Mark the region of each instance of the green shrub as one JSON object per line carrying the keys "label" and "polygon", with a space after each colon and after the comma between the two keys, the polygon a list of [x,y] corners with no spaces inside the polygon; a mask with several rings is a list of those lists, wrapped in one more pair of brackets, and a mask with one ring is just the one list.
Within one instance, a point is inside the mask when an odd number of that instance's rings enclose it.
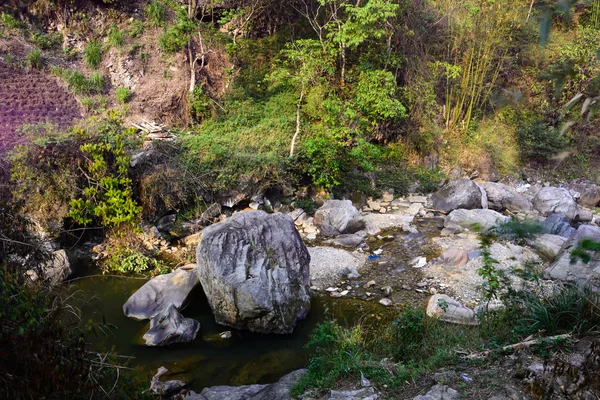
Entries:
{"label": "green shrub", "polygon": [[163,2],[159,1],[152,1],[148,3],[145,14],[149,21],[151,26],[156,27],[162,26],[166,20],[167,16],[167,7]]}
{"label": "green shrub", "polygon": [[210,99],[207,94],[204,93],[203,88],[204,84],[199,84],[194,87],[194,90],[190,97],[190,113],[191,117],[197,121],[201,121],[211,116],[211,103]]}
{"label": "green shrub", "polygon": [[23,23],[9,13],[2,12],[0,16],[0,20],[7,28],[14,29],[18,29],[23,27]]}
{"label": "green shrub", "polygon": [[125,87],[119,87],[117,88],[116,89],[116,97],[117,101],[121,104],[123,104],[127,103],[130,99],[132,95],[131,90]]}
{"label": "green shrub", "polygon": [[102,61],[102,48],[99,42],[95,40],[89,42],[86,46],[84,50],[84,55],[83,53],[85,63],[90,67],[96,69],[99,67]]}
{"label": "green shrub", "polygon": [[26,61],[27,65],[31,68],[39,69],[42,68],[43,64],[43,58],[40,49],[36,49],[29,52],[26,57]]}
{"label": "green shrub", "polygon": [[49,34],[45,34],[38,32],[33,32],[31,35],[31,40],[34,44],[42,49],[47,50],[60,45],[63,41],[63,35],[59,32],[54,32]]}
{"label": "green shrub", "polygon": [[169,53],[175,53],[181,50],[189,43],[190,37],[190,33],[196,29],[196,26],[193,21],[189,20],[186,13],[180,12],[178,15],[176,24],[168,28],[158,39],[160,47],[165,51]]}
{"label": "green shrub", "polygon": [[66,70],[52,65],[51,70],[52,74],[62,78],[67,84],[72,91],[76,94],[88,94],[101,93],[104,89],[104,79],[101,74],[97,73],[92,74],[88,80],[81,72],[73,70]]}
{"label": "green shrub", "polygon": [[135,38],[140,38],[143,33],[145,29],[144,23],[142,21],[138,20],[134,20],[131,24],[130,28],[128,34],[129,32],[130,37]]}
{"label": "green shrub", "polygon": [[125,32],[119,28],[116,24],[113,23],[109,29],[108,34],[108,39],[111,46],[119,48],[123,46],[125,38]]}
{"label": "green shrub", "polygon": [[301,199],[295,201],[295,208],[299,208],[309,215],[314,215],[317,209],[317,205],[316,204],[313,200],[309,199]]}
{"label": "green shrub", "polygon": [[520,146],[522,159],[540,162],[546,162],[559,152],[565,149],[566,145],[566,141],[558,129],[549,126],[542,121],[534,119],[525,124],[518,127],[516,131],[516,135]]}

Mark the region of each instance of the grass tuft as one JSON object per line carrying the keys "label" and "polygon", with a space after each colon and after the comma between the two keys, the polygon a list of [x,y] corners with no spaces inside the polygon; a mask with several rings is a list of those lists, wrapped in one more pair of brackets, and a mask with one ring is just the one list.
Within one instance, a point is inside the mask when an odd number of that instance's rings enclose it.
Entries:
{"label": "grass tuft", "polygon": [[95,40],[88,43],[84,50],[84,60],[87,65],[92,68],[96,69],[100,66],[102,59],[102,50],[101,46],[99,42]]}

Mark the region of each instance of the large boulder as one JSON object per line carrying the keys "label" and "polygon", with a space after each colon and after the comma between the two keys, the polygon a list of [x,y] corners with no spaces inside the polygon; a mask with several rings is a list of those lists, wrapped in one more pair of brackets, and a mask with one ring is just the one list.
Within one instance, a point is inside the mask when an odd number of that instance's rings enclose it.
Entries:
{"label": "large boulder", "polygon": [[574,282],[581,286],[591,284],[598,287],[600,275],[600,261],[595,257],[587,264],[579,260],[571,264],[571,252],[583,239],[591,239],[600,243],[600,227],[589,225],[580,225],[574,236],[563,247],[562,253],[558,257],[558,259],[545,270],[544,274],[546,278],[555,279]]}
{"label": "large boulder", "polygon": [[147,346],[166,346],[175,343],[182,343],[191,342],[195,339],[200,327],[200,323],[194,319],[184,318],[177,310],[173,304],[164,309],[151,319],[150,328],[143,338]]}
{"label": "large boulder", "polygon": [[426,314],[430,317],[436,317],[443,321],[457,324],[468,325],[479,325],[479,322],[473,310],[466,307],[454,299],[444,294],[437,294],[430,297],[427,307]]}
{"label": "large boulder", "polygon": [[473,210],[459,209],[453,211],[445,218],[444,223],[445,228],[457,230],[466,229],[471,229],[474,227],[478,227],[484,230],[489,229],[501,223],[508,221],[509,217],[503,215],[495,211],[487,209],[475,209]]}
{"label": "large boulder", "polygon": [[576,230],[570,224],[569,218],[563,213],[556,213],[552,214],[545,219],[542,224],[543,228],[543,233],[554,235],[558,235],[568,239],[574,234]]}
{"label": "large boulder", "polygon": [[533,207],[544,216],[548,216],[554,213],[563,213],[571,220],[576,219],[579,213],[579,208],[575,199],[568,189],[562,188],[550,187],[546,187],[539,190],[533,199]]}
{"label": "large boulder", "polygon": [[[39,270],[30,269],[26,271],[26,276],[33,282],[38,281],[40,278],[38,272],[41,272],[44,280],[52,286],[57,285],[66,279],[72,272],[71,265],[66,251],[61,249],[52,252],[48,260],[39,266]],[[24,258],[23,263],[27,262]]]}
{"label": "large boulder", "polygon": [[196,254],[199,278],[217,322],[224,325],[264,333],[289,333],[293,331],[297,321],[305,317],[310,309],[310,280],[309,273],[310,255],[295,227],[293,219],[281,213],[269,214],[262,211],[251,211],[236,214],[224,221],[204,229]]}
{"label": "large boulder", "polygon": [[348,234],[356,232],[365,228],[365,222],[359,211],[352,204],[351,200],[328,200],[316,212],[314,218],[314,225],[318,227],[323,235],[328,236],[336,236],[340,234]]}
{"label": "large boulder", "polygon": [[580,193],[579,204],[591,207],[596,207],[600,202],[600,187],[594,184],[587,182],[582,182],[570,185],[571,189],[576,191]]}
{"label": "large boulder", "polygon": [[507,210],[514,212],[528,213],[534,210],[531,201],[530,201],[505,185],[500,183],[490,182],[483,182],[479,184],[485,191],[487,195],[488,203],[489,208],[498,211]]}
{"label": "large boulder", "polygon": [[484,190],[474,182],[467,178],[463,178],[452,182],[439,190],[432,196],[433,208],[442,212],[447,213],[457,209],[479,209],[487,207],[487,198]]}
{"label": "large boulder", "polygon": [[172,304],[178,311],[187,305],[188,298],[193,290],[199,283],[198,275],[194,269],[179,269],[174,272],[158,276],[153,278],[145,284],[132,295],[123,306],[124,315],[138,320],[150,319],[166,309]]}
{"label": "large boulder", "polygon": [[539,255],[546,259],[546,260],[553,261],[558,253],[559,253],[567,238],[557,235],[546,234],[542,234],[535,239],[534,243],[534,247]]}

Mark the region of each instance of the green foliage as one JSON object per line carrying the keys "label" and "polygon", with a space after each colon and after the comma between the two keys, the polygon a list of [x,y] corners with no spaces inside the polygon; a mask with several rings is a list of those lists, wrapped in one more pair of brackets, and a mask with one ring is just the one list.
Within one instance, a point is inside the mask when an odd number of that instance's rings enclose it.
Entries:
{"label": "green foliage", "polygon": [[23,23],[16,18],[10,14],[5,12],[1,12],[3,13],[0,16],[0,20],[4,26],[5,25],[7,28],[14,29],[19,29],[24,27]]}
{"label": "green foliage", "polygon": [[99,42],[95,40],[92,40],[86,45],[84,51],[83,55],[85,63],[90,67],[96,69],[99,67],[102,61],[103,54],[102,53],[102,48]]}
{"label": "green foliage", "polygon": [[31,33],[31,41],[37,46],[42,49],[47,50],[58,46],[62,44],[63,40],[63,35],[59,32],[55,32],[48,34],[43,34],[43,33],[35,31]]}
{"label": "green foliage", "polygon": [[177,18],[176,24],[167,28],[163,34],[161,34],[158,40],[161,49],[169,53],[176,53],[185,47],[189,43],[190,37],[190,33],[196,29],[195,23],[187,18],[187,13],[180,11]]}
{"label": "green foliage", "polygon": [[114,272],[126,274],[130,273],[138,274],[157,268],[161,268],[161,264],[155,259],[147,256],[140,252],[133,250],[128,247],[119,247],[111,250],[111,254],[109,259],[103,262],[102,266],[105,271],[110,272]]}
{"label": "green foliage", "polygon": [[163,2],[159,1],[150,1],[147,6],[145,12],[148,20],[151,26],[156,27],[162,26],[166,20],[167,16],[167,7]]}
{"label": "green foliage", "polygon": [[55,75],[61,77],[75,94],[94,94],[101,93],[104,89],[104,79],[100,73],[94,73],[87,79],[81,72],[74,70],[65,70],[59,67],[51,66],[51,72]]}
{"label": "green foliage", "polygon": [[538,118],[530,121],[525,120],[523,124],[518,127],[516,131],[517,139],[519,142],[522,157],[526,160],[531,160],[541,162],[546,162],[559,152],[565,149],[566,143],[565,139],[557,129],[549,126]]}
{"label": "green foliage", "polygon": [[26,59],[27,64],[30,68],[41,69],[43,65],[44,60],[40,50],[38,49],[34,49],[27,54]]}
{"label": "green foliage", "polygon": [[117,87],[115,91],[117,100],[120,104],[124,104],[128,102],[130,99],[132,95],[132,93],[130,89],[125,87]]}
{"label": "green foliage", "polygon": [[577,262],[579,260],[587,264],[594,258],[594,256],[600,252],[600,243],[590,239],[582,239],[575,247],[571,252],[570,262],[573,263]]}
{"label": "green foliage", "polygon": [[189,103],[191,117],[198,121],[203,121],[211,116],[211,103],[210,99],[207,94],[203,91],[204,83],[195,85],[193,93],[190,96],[190,105]]}
{"label": "green foliage", "polygon": [[125,32],[119,28],[116,24],[112,23],[108,31],[108,39],[111,46],[119,48],[123,46],[125,38]]}
{"label": "green foliage", "polygon": [[131,38],[139,38],[144,33],[145,27],[143,22],[139,20],[134,20],[133,22],[132,20],[128,33]]}
{"label": "green foliage", "polygon": [[395,121],[406,116],[406,109],[399,100],[395,98],[396,94],[396,82],[392,73],[388,71],[380,70],[365,71],[360,73],[357,85],[357,90],[355,98],[356,105],[369,120],[374,121]]}

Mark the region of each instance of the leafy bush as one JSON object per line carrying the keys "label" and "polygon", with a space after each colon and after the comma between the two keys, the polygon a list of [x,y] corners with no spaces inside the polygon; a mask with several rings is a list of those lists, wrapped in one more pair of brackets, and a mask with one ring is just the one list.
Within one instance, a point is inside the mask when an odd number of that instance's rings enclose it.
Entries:
{"label": "leafy bush", "polygon": [[38,32],[33,32],[31,35],[31,40],[34,44],[42,49],[46,50],[61,45],[63,41],[63,35],[59,32],[54,32],[49,34],[45,34]]}
{"label": "leafy bush", "polygon": [[99,42],[95,40],[88,42],[85,48],[83,54],[84,60],[87,65],[92,68],[97,69],[102,61],[102,48]]}
{"label": "leafy bush", "polygon": [[540,119],[525,121],[528,123],[518,127],[516,131],[517,139],[519,142],[522,159],[529,160],[540,162],[546,162],[559,152],[565,149],[566,141],[558,129],[549,126]]}
{"label": "leafy bush", "polygon": [[151,26],[156,27],[162,26],[166,20],[167,16],[167,7],[163,2],[159,1],[152,1],[147,4],[146,12],[145,12]]}
{"label": "leafy bush", "polygon": [[51,72],[55,75],[61,77],[67,84],[69,88],[76,94],[94,94],[101,93],[104,89],[104,79],[100,73],[93,73],[88,80],[81,72],[74,70],[65,70],[59,67],[51,66]]}
{"label": "leafy bush", "polygon": [[203,84],[199,84],[194,87],[194,90],[190,97],[190,111],[191,117],[197,121],[201,121],[205,119],[210,117],[211,113],[211,104],[210,99],[203,89]]}
{"label": "leafy bush", "polygon": [[135,20],[131,22],[131,24],[130,28],[128,32],[131,38],[140,38],[143,33],[145,29],[144,23],[139,20]]}
{"label": "leafy bush", "polygon": [[193,21],[189,20],[185,12],[180,12],[178,15],[176,24],[170,27],[162,34],[160,36],[158,40],[160,47],[165,51],[169,53],[175,53],[181,50],[189,43],[190,37],[190,33],[194,31],[196,27]]}
{"label": "leafy bush", "polygon": [[109,29],[108,34],[108,39],[111,46],[119,48],[123,46],[125,37],[125,32],[119,28],[116,24],[113,23]]}
{"label": "leafy bush", "polygon": [[23,27],[23,23],[10,14],[5,12],[1,12],[3,13],[0,16],[0,21],[7,27],[11,29],[18,29]]}
{"label": "leafy bush", "polygon": [[317,205],[316,204],[313,200],[309,199],[301,199],[295,201],[295,208],[299,208],[309,215],[314,215],[317,209]]}
{"label": "leafy bush", "polygon": [[36,49],[31,51],[27,54],[26,59],[27,65],[31,68],[39,69],[42,68],[43,64],[43,58],[40,49]]}
{"label": "leafy bush", "polygon": [[132,95],[131,90],[125,87],[119,87],[117,88],[116,89],[116,97],[117,101],[121,104],[123,104],[127,103],[130,99]]}

